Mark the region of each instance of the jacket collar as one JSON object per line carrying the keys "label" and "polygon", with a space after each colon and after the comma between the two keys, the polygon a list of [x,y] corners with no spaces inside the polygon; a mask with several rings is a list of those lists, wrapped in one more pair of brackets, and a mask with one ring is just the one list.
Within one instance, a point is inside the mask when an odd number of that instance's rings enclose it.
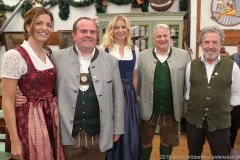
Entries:
{"label": "jacket collar", "polygon": [[[158,60],[158,59],[155,52],[155,48],[152,49],[152,53],[154,57],[154,58]],[[168,58],[172,55],[172,47],[170,47]]]}
{"label": "jacket collar", "polygon": [[[95,52],[93,58],[91,59],[91,63],[97,58],[99,54],[99,49],[98,51],[97,47],[95,47]],[[76,55],[78,55],[77,50],[75,45],[73,48],[73,49]]]}

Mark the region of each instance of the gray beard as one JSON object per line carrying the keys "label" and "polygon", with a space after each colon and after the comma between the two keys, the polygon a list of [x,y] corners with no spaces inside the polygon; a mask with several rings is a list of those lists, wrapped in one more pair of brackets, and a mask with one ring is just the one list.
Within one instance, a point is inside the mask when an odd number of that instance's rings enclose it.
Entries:
{"label": "gray beard", "polygon": [[206,53],[204,53],[204,58],[208,60],[215,60],[217,57],[219,53],[217,52],[216,51],[213,55],[209,55]]}

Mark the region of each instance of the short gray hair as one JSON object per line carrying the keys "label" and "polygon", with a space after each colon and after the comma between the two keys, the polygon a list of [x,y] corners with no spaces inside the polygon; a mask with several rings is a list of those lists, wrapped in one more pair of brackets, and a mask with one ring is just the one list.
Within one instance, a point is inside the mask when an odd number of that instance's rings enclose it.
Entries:
{"label": "short gray hair", "polygon": [[157,24],[153,29],[153,35],[155,31],[157,28],[163,28],[168,30],[169,34],[170,34],[169,26],[166,24]]}
{"label": "short gray hair", "polygon": [[199,33],[198,41],[199,43],[203,43],[202,42],[203,39],[202,39],[205,33],[215,33],[219,34],[220,38],[220,42],[222,43],[224,41],[225,37],[224,31],[217,26],[208,26],[206,27],[205,27],[202,29],[200,35]]}

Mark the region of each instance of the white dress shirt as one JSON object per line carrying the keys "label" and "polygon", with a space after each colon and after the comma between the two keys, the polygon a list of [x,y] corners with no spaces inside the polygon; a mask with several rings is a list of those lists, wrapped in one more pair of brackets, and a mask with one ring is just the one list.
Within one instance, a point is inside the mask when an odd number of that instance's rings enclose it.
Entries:
{"label": "white dress shirt", "polygon": [[[76,45],[77,55],[78,53],[78,59],[80,66],[80,74],[83,73],[87,73],[88,75],[89,71],[88,69],[91,63],[91,59],[93,58],[95,51],[95,46],[94,49],[91,55],[90,55],[86,57],[84,57],[82,56],[80,51],[77,47]],[[81,91],[85,91],[90,87],[87,85],[81,85],[81,84],[80,82],[79,88]]]}
{"label": "white dress shirt", "polygon": [[155,46],[154,51],[155,52],[158,59],[162,64],[169,56],[170,49],[170,45],[169,48],[167,52],[168,53],[166,53],[163,55],[158,53]]}

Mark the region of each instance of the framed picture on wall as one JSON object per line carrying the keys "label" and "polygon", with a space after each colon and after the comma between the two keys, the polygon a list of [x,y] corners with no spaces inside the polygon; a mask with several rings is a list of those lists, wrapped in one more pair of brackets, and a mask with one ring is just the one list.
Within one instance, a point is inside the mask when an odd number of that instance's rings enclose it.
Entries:
{"label": "framed picture on wall", "polygon": [[4,36],[5,42],[6,51],[7,51],[11,49],[15,48],[20,45],[22,44],[25,39],[23,32],[4,32]]}
{"label": "framed picture on wall", "polygon": [[59,49],[62,49],[70,47],[74,45],[75,44],[72,36],[72,30],[58,30],[59,47]]}

